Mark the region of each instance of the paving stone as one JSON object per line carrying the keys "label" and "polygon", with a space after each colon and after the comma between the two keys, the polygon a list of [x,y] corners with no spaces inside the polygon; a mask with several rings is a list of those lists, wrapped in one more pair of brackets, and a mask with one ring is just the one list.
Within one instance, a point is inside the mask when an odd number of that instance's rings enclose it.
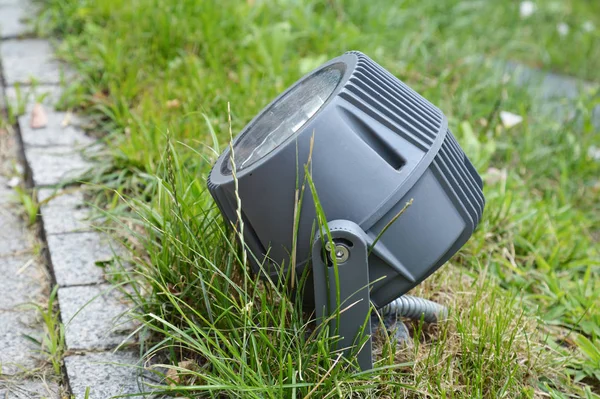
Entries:
{"label": "paving stone", "polygon": [[0,43],[0,57],[2,60],[5,80],[8,85],[13,85],[17,83],[31,84],[33,80],[37,83],[50,84],[59,84],[64,66],[54,58],[52,47],[48,41],[39,39],[26,39],[22,40],[7,40]]}
{"label": "paving stone", "polygon": [[[504,72],[510,76],[515,84],[522,87],[527,87],[529,92],[537,101],[534,105],[536,108],[533,112],[539,113],[544,116],[551,117],[559,123],[563,123],[572,119],[577,116],[574,104],[580,97],[598,90],[600,87],[597,83],[587,82],[573,77],[550,73],[520,64],[514,63],[508,63],[503,66]],[[596,128],[600,128],[600,104],[592,110],[592,123]]]}
{"label": "paving stone", "polygon": [[117,395],[134,394],[144,391],[140,386],[138,375],[140,369],[135,367],[139,359],[134,352],[120,352],[114,353],[107,352],[103,353],[90,353],[83,355],[66,356],[65,361],[69,382],[72,392],[76,399],[84,399],[86,388],[90,386],[90,399],[106,399]]}
{"label": "paving stone", "polygon": [[80,147],[92,144],[95,140],[88,136],[79,128],[70,124],[64,125],[68,114],[64,112],[57,112],[46,108],[46,112],[48,119],[48,123],[45,128],[31,129],[31,113],[23,115],[18,118],[22,138],[26,147],[31,146],[63,146]]}
{"label": "paving stone", "polygon": [[14,196],[14,190],[8,186],[9,179],[4,176],[0,175],[0,204],[1,206],[5,206],[13,201],[12,197]]}
{"label": "paving stone", "polygon": [[1,373],[5,375],[9,375],[24,371],[34,369],[37,365],[38,361],[35,357],[39,347],[27,339],[24,335],[31,336],[40,339],[42,332],[41,326],[36,325],[34,310],[28,311],[0,311],[0,365]]}
{"label": "paving stone", "polygon": [[15,0],[11,1],[3,0],[0,3],[0,38],[4,38],[15,37],[30,34],[33,30],[31,24],[28,24],[26,20],[36,12],[28,1],[19,1]]}
{"label": "paving stone", "polygon": [[19,105],[24,106],[24,111],[27,115],[31,114],[33,107],[37,101],[49,109],[53,109],[57,107],[64,92],[63,88],[57,85],[49,85],[39,84],[37,85],[28,87],[20,86],[18,89],[13,86],[6,87],[5,91],[7,102],[17,109]]}
{"label": "paving stone", "polygon": [[33,381],[29,380],[11,381],[10,380],[4,381],[0,380],[0,398],[5,399],[60,399],[58,384],[44,381]]}
{"label": "paving stone", "polygon": [[26,252],[31,248],[31,235],[27,228],[18,214],[14,206],[8,206],[4,201],[0,207],[0,256],[4,256],[15,253]]}
{"label": "paving stone", "polygon": [[29,0],[0,0],[0,6],[13,6],[17,5],[22,4],[26,5],[31,4],[31,1]]}
{"label": "paving stone", "polygon": [[92,226],[87,220],[89,211],[84,202],[82,192],[78,190],[69,189],[65,190],[45,189],[41,189],[38,193],[38,200],[42,205],[40,207],[46,235],[51,235],[64,233],[90,231]]}
{"label": "paving stone", "polygon": [[47,236],[66,233],[83,232],[91,231],[92,229],[89,222],[86,221],[88,214],[88,210],[84,208],[73,208],[54,206],[41,206],[41,212],[45,231]]}
{"label": "paving stone", "polygon": [[84,232],[79,233],[48,235],[47,242],[57,283],[60,286],[68,286],[101,283],[105,281],[104,276],[105,271],[103,267],[99,266],[97,262],[109,262],[116,258],[115,253],[120,250],[116,244],[111,241],[109,237],[98,232]]}
{"label": "paving stone", "polygon": [[0,310],[14,310],[19,305],[32,302],[39,302],[43,300],[43,296],[47,283],[47,277],[44,271],[44,266],[33,256],[12,256],[10,257],[0,257],[0,276],[2,276],[0,286]]}
{"label": "paving stone", "polygon": [[[13,86],[5,88],[6,102],[16,109],[22,108],[23,116],[30,116],[35,104],[39,103],[43,105],[46,111],[50,111],[55,109],[61,105],[61,98],[64,93],[64,89],[60,86],[56,85],[39,84],[34,86],[21,87],[17,89]],[[86,127],[91,125],[89,120],[84,116],[77,114],[70,114],[64,113],[64,118],[59,120],[62,126],[63,122],[69,122],[68,126]],[[22,122],[20,119],[21,129],[24,126],[29,126],[29,119],[25,118]],[[2,100],[0,98],[0,105]]]}
{"label": "paving stone", "polygon": [[535,69],[521,64],[509,63],[507,66],[507,71],[512,73],[517,83],[521,86],[530,86],[532,91],[536,91],[540,95],[542,99],[569,98],[576,98],[583,91],[591,89],[598,85],[586,82],[576,78]]}
{"label": "paving stone", "polygon": [[2,84],[0,82],[0,115],[3,115],[4,117],[4,112],[6,108],[6,97],[5,90]]}
{"label": "paving stone", "polygon": [[84,172],[92,166],[90,163],[84,160],[78,151],[68,147],[60,147],[44,148],[30,147],[25,150],[27,160],[33,175],[33,180],[36,187],[55,185],[69,181],[76,181],[81,175]]}
{"label": "paving stone", "polygon": [[124,341],[134,328],[133,323],[122,316],[129,308],[123,296],[114,286],[107,284],[102,285],[67,287],[59,288],[58,295],[63,321],[66,327],[65,334],[67,348],[71,350],[94,350],[115,348]]}

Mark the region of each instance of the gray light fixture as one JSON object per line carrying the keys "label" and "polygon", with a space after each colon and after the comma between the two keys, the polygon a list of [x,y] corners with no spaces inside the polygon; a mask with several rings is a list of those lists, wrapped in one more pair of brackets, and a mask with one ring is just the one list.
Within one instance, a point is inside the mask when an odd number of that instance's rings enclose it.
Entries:
{"label": "gray light fixture", "polygon": [[[358,342],[360,331],[370,337],[370,327],[363,328],[371,303],[377,308],[382,308],[417,285],[442,265],[465,244],[480,220],[484,206],[481,179],[449,130],[447,119],[441,111],[361,52],[349,52],[326,63],[301,79],[278,97],[245,127],[233,142],[235,169],[242,206],[245,242],[256,258],[252,260],[254,272],[260,272],[260,262],[268,256],[262,270],[275,277],[282,270],[278,265],[289,265],[293,238],[296,189],[304,180],[304,165],[311,156],[311,173],[333,242],[314,235],[315,205],[309,195],[305,195],[300,211],[295,268],[298,275],[308,266],[312,267],[313,283],[305,291],[305,306],[315,306],[319,320],[336,312],[338,289],[343,307],[354,304],[331,321],[331,329],[343,337],[338,345],[344,348]],[[234,224],[237,219],[235,188],[230,151],[226,150],[218,159],[208,179],[208,187],[225,218]],[[371,347],[368,341],[357,356],[362,369],[371,368]],[[338,269],[338,286],[334,275],[333,257]],[[411,204],[396,221],[397,216],[411,199]]]}

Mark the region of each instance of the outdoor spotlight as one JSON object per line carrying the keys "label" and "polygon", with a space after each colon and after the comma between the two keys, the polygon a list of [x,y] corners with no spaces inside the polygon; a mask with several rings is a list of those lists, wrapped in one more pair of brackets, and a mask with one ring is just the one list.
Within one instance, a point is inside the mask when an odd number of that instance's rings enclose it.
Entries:
{"label": "outdoor spotlight", "polygon": [[[482,180],[448,129],[448,121],[441,111],[361,52],[349,52],[328,62],[302,78],[279,96],[246,126],[233,142],[234,167],[229,149],[223,152],[210,173],[208,187],[225,218],[237,227],[236,184],[241,203],[245,243],[256,259],[251,260],[254,271],[275,276],[294,259],[297,276],[307,267],[312,268],[312,280],[303,293],[305,306],[316,310],[318,320],[328,320],[333,331],[340,336],[339,348],[348,348],[368,340],[357,355],[361,369],[371,369],[370,327],[364,323],[371,310],[370,303],[377,309],[385,306],[417,285],[441,266],[466,243],[479,221],[484,207]],[[323,237],[316,223],[315,203],[309,192],[297,210],[298,190],[305,178],[304,166],[310,160],[310,175],[331,232]],[[297,242],[295,257],[291,253],[295,237]]]}

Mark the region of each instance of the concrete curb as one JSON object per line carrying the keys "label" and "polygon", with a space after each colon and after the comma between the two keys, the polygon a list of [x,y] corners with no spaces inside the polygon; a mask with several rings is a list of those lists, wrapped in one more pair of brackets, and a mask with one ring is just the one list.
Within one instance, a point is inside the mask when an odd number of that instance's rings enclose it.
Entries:
{"label": "concrete curb", "polygon": [[[74,398],[83,398],[89,386],[91,399],[104,399],[117,395],[139,393],[139,353],[133,348],[135,341],[129,337],[124,349],[116,350],[136,327],[130,322],[118,322],[121,317],[130,307],[118,290],[108,283],[104,269],[96,264],[118,257],[118,245],[105,235],[95,231],[88,220],[89,212],[77,187],[60,188],[60,183],[66,179],[78,177],[81,172],[94,166],[81,156],[81,148],[95,143],[77,124],[77,120],[68,113],[55,111],[55,106],[62,93],[60,82],[73,74],[54,58],[52,46],[47,40],[17,38],[29,33],[27,25],[18,22],[28,6],[24,1],[6,0],[0,3],[0,46],[1,75],[4,79],[4,91],[0,90],[0,108],[17,104],[25,113],[18,118],[15,126],[30,187],[35,188],[41,207],[41,227],[39,234],[47,249],[47,265],[54,285],[58,285],[58,299],[62,321],[65,327],[66,350],[64,360],[64,380]],[[31,113],[36,102],[42,103],[48,119],[46,127],[35,129],[31,125]],[[24,241],[16,237],[2,237],[3,227],[0,231],[0,237],[6,244],[2,246],[16,252]]]}

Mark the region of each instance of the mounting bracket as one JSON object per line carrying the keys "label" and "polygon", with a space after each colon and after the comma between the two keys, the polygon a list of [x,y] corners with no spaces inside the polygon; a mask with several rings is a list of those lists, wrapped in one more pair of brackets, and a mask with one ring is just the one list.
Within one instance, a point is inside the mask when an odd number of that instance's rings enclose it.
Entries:
{"label": "mounting bracket", "polygon": [[[371,307],[369,290],[368,245],[369,240],[365,232],[355,223],[345,220],[337,220],[327,223],[333,243],[329,242],[327,237],[317,236],[313,242],[312,259],[315,305],[318,324],[329,323],[330,334],[341,336],[336,347],[345,349],[345,356],[358,351],[357,356],[358,364],[362,370],[372,369],[371,327],[370,322]],[[335,256],[337,267],[337,277],[333,259]]]}

